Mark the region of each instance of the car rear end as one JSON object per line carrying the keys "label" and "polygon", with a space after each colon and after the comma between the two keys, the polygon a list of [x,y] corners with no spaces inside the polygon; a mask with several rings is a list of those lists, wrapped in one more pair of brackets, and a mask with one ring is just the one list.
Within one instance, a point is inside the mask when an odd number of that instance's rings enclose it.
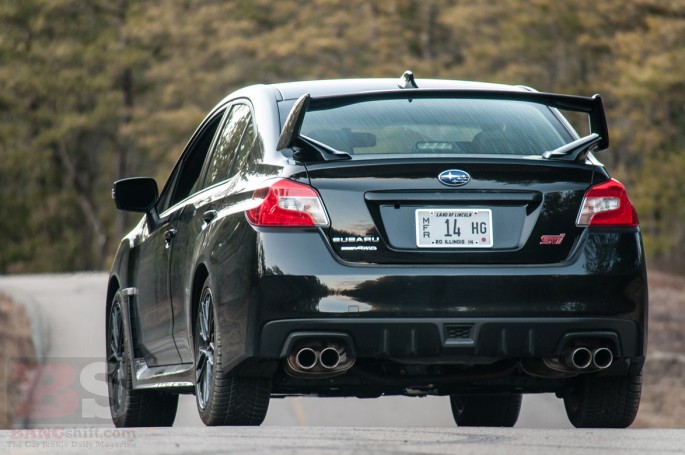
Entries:
{"label": "car rear end", "polygon": [[[352,396],[451,394],[455,411],[459,397],[496,393],[556,392],[561,395],[579,385],[578,377],[638,377],[644,363],[647,301],[646,273],[638,220],[624,189],[590,153],[609,146],[600,99],[530,93],[521,88],[502,90],[398,90],[304,98],[292,109],[281,139],[285,154],[306,168],[306,178],[271,180],[255,193],[255,208],[247,213],[259,239],[258,326],[256,355],[263,359],[281,359],[273,392]],[[592,135],[581,139],[558,112],[560,108],[589,114]],[[293,100],[285,100],[280,108],[290,110]]]}

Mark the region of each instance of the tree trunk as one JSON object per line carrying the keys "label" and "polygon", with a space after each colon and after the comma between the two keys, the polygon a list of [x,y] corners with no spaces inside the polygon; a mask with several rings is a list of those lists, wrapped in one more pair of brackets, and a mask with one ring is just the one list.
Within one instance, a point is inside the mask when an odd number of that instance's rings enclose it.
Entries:
{"label": "tree trunk", "polygon": [[83,185],[76,168],[68,152],[65,144],[61,142],[54,149],[58,159],[62,166],[67,180],[74,191],[77,202],[83,213],[95,241],[95,248],[89,252],[90,258],[86,261],[99,267],[103,266],[106,254],[107,238],[106,232],[100,219],[95,205],[90,197],[92,191]]}

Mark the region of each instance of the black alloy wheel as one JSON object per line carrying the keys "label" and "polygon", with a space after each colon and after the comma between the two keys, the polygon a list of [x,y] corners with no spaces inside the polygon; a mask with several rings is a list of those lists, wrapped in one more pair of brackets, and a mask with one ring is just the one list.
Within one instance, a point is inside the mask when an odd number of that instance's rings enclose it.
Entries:
{"label": "black alloy wheel", "polygon": [[109,318],[108,343],[108,351],[107,355],[108,367],[108,377],[109,403],[111,411],[113,417],[121,414],[122,409],[125,404],[126,386],[125,345],[124,336],[124,330],[120,303],[116,300],[111,307]]}
{"label": "black alloy wheel", "polygon": [[107,377],[110,413],[116,427],[167,426],[172,426],[175,419],[178,403],[178,395],[158,390],[132,390],[131,362],[132,358],[128,344],[129,340],[124,322],[124,314],[122,310],[122,305],[125,301],[121,293],[117,292],[111,302],[107,316],[106,328],[107,332],[106,348],[107,368]]}
{"label": "black alloy wheel", "polygon": [[228,376],[223,373],[221,332],[217,323],[214,295],[208,277],[205,281],[197,306],[194,335],[195,367],[195,389],[197,408],[202,421],[208,426],[229,425],[260,425],[266,416],[270,397],[271,385],[271,378],[260,378]]}
{"label": "black alloy wheel", "polygon": [[203,291],[198,308],[196,338],[196,362],[195,371],[197,404],[200,410],[206,409],[209,400],[213,385],[214,365],[214,353],[216,345],[214,323],[214,314],[213,301],[211,289],[207,286]]}
{"label": "black alloy wheel", "polygon": [[450,395],[450,400],[453,416],[458,426],[510,427],[513,427],[517,422],[520,411],[522,400],[522,393],[485,393],[483,394],[454,394]]}

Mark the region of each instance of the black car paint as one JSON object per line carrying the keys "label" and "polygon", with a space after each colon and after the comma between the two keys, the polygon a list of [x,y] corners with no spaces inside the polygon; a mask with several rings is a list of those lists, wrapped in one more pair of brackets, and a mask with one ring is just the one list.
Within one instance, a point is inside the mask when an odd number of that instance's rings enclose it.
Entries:
{"label": "black car paint", "polygon": [[[398,235],[383,227],[384,207],[411,207],[418,202],[406,193],[422,194],[420,203],[442,203],[457,191],[470,191],[479,198],[493,194],[522,194],[524,202],[488,199],[488,204],[517,207],[529,216],[553,216],[555,207],[567,205],[576,212],[586,188],[609,178],[604,168],[592,159],[579,163],[508,159],[425,160],[408,162],[405,158],[348,162],[304,164],[284,158],[276,148],[283,113],[279,107],[308,89],[314,94],[331,94],[358,85],[368,89],[390,88],[389,81],[355,82],[341,88],[333,81],[312,86],[304,83],[252,87],[227,98],[208,117],[205,122],[235,99],[249,99],[264,152],[262,164],[179,202],[164,213],[149,212],[121,244],[114,261],[108,291],[108,303],[119,288],[138,288],[138,295],[130,300],[130,319],[126,325],[137,340],[133,350],[151,366],[192,364],[193,309],[206,276],[211,277],[221,329],[230,345],[228,375],[273,376],[287,352],[287,333],[317,329],[343,338],[367,325],[360,333],[373,339],[398,326],[399,334],[383,354],[371,341],[351,339],[361,354],[370,342],[367,353],[402,364],[423,363],[445,354],[458,359],[458,364],[473,362],[553,354],[567,331],[587,330],[604,332],[613,330],[625,337],[615,348],[625,361],[611,372],[639,371],[644,361],[647,301],[645,264],[638,228],[587,229],[563,222],[541,231],[534,229],[518,243],[488,252],[421,252],[426,264],[414,269],[417,253],[392,239]],[[265,180],[282,176],[317,187],[332,219],[330,228],[255,228],[246,221],[243,210],[250,207],[252,194]],[[507,317],[515,340],[522,335],[521,327],[536,325],[541,319],[550,318],[554,325],[540,330],[535,346],[548,346],[527,351],[522,348],[498,349],[508,341],[488,334],[487,348],[448,346],[440,335],[444,324],[474,324],[484,333],[492,331],[478,321],[496,318],[495,333],[507,333]],[[335,384],[346,384],[347,391],[329,387],[332,382],[297,380],[283,376],[283,386],[274,380],[274,393],[316,392],[323,395],[376,393],[401,393],[401,387],[381,387],[393,383],[390,378],[336,379]],[[331,237],[379,236],[378,251],[372,262],[364,252],[341,252]],[[467,170],[474,180],[466,188],[455,191],[441,185],[435,177],[447,167]],[[528,391],[556,390],[563,385],[563,379],[519,380],[515,386]],[[459,368],[417,378],[416,384],[430,383],[438,375],[465,378],[454,383],[473,386],[470,375]],[[423,334],[429,343],[419,350],[405,349],[406,334]],[[540,235],[566,233],[563,245],[538,245]],[[350,199],[351,189],[363,187],[366,198]],[[159,251],[158,260],[145,259],[146,250]],[[357,216],[352,223],[339,214],[352,211]],[[520,179],[512,180],[510,171],[520,165]],[[392,185],[405,173],[402,185]],[[174,188],[164,188],[161,199]],[[501,168],[486,168],[485,161]],[[203,215],[214,211],[210,220]]]}
{"label": "black car paint", "polygon": [[[359,162],[340,162],[306,165],[311,183],[319,191],[331,217],[330,236],[380,236],[383,241],[378,244],[378,251],[341,251],[336,244],[336,254],[346,261],[397,264],[477,264],[556,263],[567,257],[581,229],[575,226],[574,221],[584,193],[597,171],[596,167],[578,164],[571,165],[528,160],[455,158],[451,160],[430,158],[419,161],[405,159],[365,161],[361,166]],[[429,251],[416,249],[412,218],[415,208],[429,208],[438,206],[467,208],[492,207],[495,237],[493,248],[482,251]],[[467,187],[455,189],[445,187],[436,178],[440,171],[451,166],[467,171],[473,177]],[[563,244],[551,248],[539,244],[541,235],[566,233]],[[357,197],[363,191],[365,198]]]}

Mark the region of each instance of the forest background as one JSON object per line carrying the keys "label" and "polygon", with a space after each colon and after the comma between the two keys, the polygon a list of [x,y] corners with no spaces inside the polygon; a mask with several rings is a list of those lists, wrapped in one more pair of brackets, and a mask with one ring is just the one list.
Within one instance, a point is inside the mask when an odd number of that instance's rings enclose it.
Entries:
{"label": "forest background", "polygon": [[638,209],[651,267],[685,273],[685,0],[397,0],[223,1],[203,0],[149,1],[109,0],[0,0],[0,273],[52,272],[107,269],[120,238],[137,218],[116,211],[109,192],[113,181],[124,176],[151,175],[163,182],[191,134],[208,110],[230,91],[249,84],[340,77],[399,77],[406,68],[420,78],[464,79],[528,85],[542,91],[603,96],[610,126],[611,148],[598,156],[625,185]]}

